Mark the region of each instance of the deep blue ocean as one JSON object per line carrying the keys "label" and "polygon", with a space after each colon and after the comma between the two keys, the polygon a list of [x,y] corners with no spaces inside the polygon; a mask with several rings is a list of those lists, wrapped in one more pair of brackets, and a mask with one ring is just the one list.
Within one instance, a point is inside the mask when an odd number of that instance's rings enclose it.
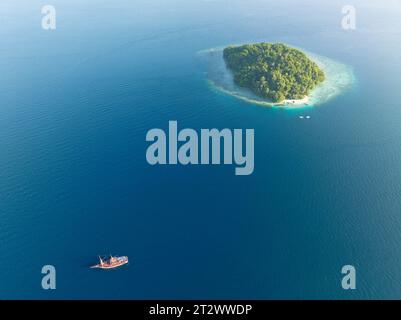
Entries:
{"label": "deep blue ocean", "polygon": [[[341,28],[343,1],[295,0],[268,1],[254,0],[108,0],[57,0],[52,2],[57,11],[57,30],[46,31],[41,28],[41,8],[47,1],[19,0],[1,0],[0,9],[0,299],[150,299],[322,299],[401,298],[401,1],[356,0],[357,28],[351,32]],[[336,60],[353,67],[357,81],[352,89],[323,105],[308,110],[280,110],[253,105],[212,89],[204,76],[207,68],[197,55],[199,51],[220,46],[254,41],[281,41]],[[168,120],[177,120],[179,128],[255,128],[255,172],[249,176],[234,176],[234,166],[150,166],[146,161],[146,132],[153,128],[168,129]],[[113,271],[90,270],[88,266],[97,262],[97,254],[129,255],[130,265]],[[49,263],[57,269],[57,290],[44,291],[41,287],[41,268]],[[348,264],[355,266],[357,273],[357,290],[344,291],[341,286],[341,267]],[[299,115],[310,115],[310,120],[300,120]]]}

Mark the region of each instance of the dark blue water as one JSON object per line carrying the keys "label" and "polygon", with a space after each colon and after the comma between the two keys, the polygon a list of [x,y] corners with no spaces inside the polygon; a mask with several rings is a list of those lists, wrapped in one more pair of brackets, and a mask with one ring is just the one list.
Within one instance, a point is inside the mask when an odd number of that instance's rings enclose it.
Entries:
{"label": "dark blue water", "polygon": [[[401,298],[401,64],[398,56],[401,51],[400,1],[354,1],[357,11],[357,30],[348,32],[341,29],[341,1],[264,1],[250,0],[192,1],[184,0],[54,1],[58,18],[56,31],[42,31],[40,11],[44,1],[2,0],[0,8],[0,298],[191,298],[308,299]],[[198,51],[228,44],[255,40],[282,41],[353,66],[358,83],[349,91],[324,105],[308,111],[275,110],[252,105],[211,89],[205,78],[205,65],[197,57]],[[180,128],[255,128],[255,173],[245,177],[235,176],[232,166],[148,166],[145,156],[147,130],[158,127],[167,129],[169,120],[177,120]],[[108,272],[88,269],[99,254],[129,255],[130,266]],[[55,265],[57,272],[57,290],[44,292],[41,287],[41,267],[47,264]],[[353,264],[357,270],[357,291],[341,290],[341,266]],[[300,120],[299,115],[306,112],[312,119]]]}

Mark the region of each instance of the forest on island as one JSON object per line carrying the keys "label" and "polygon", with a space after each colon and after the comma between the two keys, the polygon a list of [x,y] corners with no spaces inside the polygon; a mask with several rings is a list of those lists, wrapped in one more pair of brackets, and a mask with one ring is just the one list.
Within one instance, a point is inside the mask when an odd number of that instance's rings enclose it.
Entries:
{"label": "forest on island", "polygon": [[301,99],[310,93],[311,90],[324,81],[325,77],[324,72],[319,68],[317,64],[308,58],[303,52],[280,43],[273,44],[269,43],[261,43],[236,46],[231,46],[224,49],[223,55],[227,66],[234,74],[234,82],[241,87],[249,88],[257,95],[275,102],[280,102],[286,99]]}

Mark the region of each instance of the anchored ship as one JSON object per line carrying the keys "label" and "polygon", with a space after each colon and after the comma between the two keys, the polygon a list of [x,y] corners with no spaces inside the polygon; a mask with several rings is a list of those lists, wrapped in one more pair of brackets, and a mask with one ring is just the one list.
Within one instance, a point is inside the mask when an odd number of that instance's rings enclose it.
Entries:
{"label": "anchored ship", "polygon": [[99,260],[100,260],[99,264],[97,264],[93,266],[90,267],[92,268],[109,269],[113,269],[119,267],[128,263],[128,257],[126,256],[111,256],[110,254],[110,258],[106,259],[102,259],[99,255]]}

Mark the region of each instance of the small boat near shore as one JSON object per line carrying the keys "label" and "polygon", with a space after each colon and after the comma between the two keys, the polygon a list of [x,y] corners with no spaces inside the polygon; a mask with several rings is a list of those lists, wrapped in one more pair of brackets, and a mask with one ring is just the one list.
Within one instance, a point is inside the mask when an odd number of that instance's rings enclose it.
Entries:
{"label": "small boat near shore", "polygon": [[99,255],[99,264],[94,265],[89,268],[109,269],[112,269],[120,267],[128,263],[128,257],[126,256],[110,256],[110,258],[106,259],[102,259]]}

